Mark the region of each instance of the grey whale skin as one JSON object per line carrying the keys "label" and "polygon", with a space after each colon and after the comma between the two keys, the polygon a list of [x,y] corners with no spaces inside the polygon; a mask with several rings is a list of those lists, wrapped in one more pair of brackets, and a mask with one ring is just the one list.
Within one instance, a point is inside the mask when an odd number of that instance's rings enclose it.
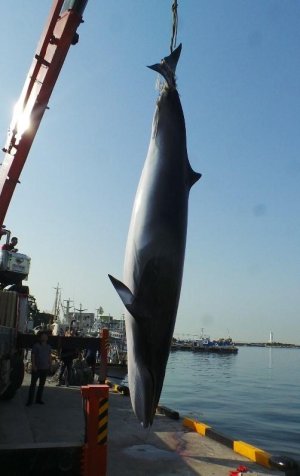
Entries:
{"label": "grey whale skin", "polygon": [[166,83],[159,96],[152,126],[152,132],[148,152],[136,194],[127,241],[124,266],[124,284],[109,275],[111,281],[127,309],[125,320],[127,341],[128,363],[128,377],[130,393],[133,409],[139,421],[146,427],[152,424],[162,389],[175,323],[180,294],[184,262],[187,225],[188,199],[191,186],[202,176],[192,170],[187,155],[185,121],[175,81],[175,71],[181,50],[180,44],[170,56],[163,59],[161,63],[148,67],[157,71],[164,76]]}

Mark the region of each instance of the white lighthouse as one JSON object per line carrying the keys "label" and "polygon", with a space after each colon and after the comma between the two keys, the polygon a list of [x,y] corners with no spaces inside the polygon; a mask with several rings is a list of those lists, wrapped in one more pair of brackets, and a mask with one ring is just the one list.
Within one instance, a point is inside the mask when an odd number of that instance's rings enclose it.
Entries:
{"label": "white lighthouse", "polygon": [[269,344],[273,344],[274,340],[274,336],[272,331],[270,331]]}

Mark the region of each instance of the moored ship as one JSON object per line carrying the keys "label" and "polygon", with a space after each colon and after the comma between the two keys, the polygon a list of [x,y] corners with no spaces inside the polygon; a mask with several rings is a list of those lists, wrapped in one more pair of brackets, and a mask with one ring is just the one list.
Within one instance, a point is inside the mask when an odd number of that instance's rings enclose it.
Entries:
{"label": "moored ship", "polygon": [[224,338],[216,340],[210,340],[210,338],[206,338],[193,341],[193,352],[205,352],[220,353],[224,354],[227,353],[231,353],[235,354],[239,351],[230,337],[225,339]]}
{"label": "moored ship", "polygon": [[211,340],[210,337],[202,335],[197,339],[193,339],[183,340],[174,338],[171,346],[171,350],[174,351],[181,350],[199,352],[204,352],[226,354],[230,353],[234,354],[238,353],[238,348],[235,344],[230,337],[226,338],[221,338],[217,340]]}

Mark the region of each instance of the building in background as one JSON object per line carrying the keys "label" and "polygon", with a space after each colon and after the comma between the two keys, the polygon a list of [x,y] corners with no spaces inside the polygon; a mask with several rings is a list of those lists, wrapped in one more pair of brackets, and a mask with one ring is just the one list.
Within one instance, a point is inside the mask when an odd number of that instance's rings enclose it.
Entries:
{"label": "building in background", "polygon": [[92,329],[94,325],[95,315],[94,313],[82,312],[75,312],[70,315],[71,319],[69,317],[70,325],[70,326],[80,331],[84,334],[88,332]]}

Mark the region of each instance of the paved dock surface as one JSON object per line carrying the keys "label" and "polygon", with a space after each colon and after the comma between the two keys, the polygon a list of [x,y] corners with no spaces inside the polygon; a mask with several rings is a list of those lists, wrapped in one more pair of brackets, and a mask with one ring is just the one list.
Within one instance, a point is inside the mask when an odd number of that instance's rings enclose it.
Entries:
{"label": "paved dock surface", "polygon": [[[137,421],[132,411],[129,398],[118,394],[110,393],[109,404],[108,476],[146,476],[168,476],[175,475],[192,476],[196,475],[211,476],[228,476],[230,470],[236,469],[238,465],[243,464],[260,474],[278,475],[283,473],[266,470],[238,455],[224,446],[210,439],[183,428],[182,421],[174,421],[165,416],[157,415],[151,429],[144,430]],[[23,385],[14,399],[8,402],[0,402],[0,465],[1,463],[1,449],[29,446],[78,444],[82,444],[84,440],[84,422],[80,389],[76,387],[56,387],[48,383],[44,393],[45,406],[35,404],[30,407],[25,407],[30,376],[26,375]]]}

